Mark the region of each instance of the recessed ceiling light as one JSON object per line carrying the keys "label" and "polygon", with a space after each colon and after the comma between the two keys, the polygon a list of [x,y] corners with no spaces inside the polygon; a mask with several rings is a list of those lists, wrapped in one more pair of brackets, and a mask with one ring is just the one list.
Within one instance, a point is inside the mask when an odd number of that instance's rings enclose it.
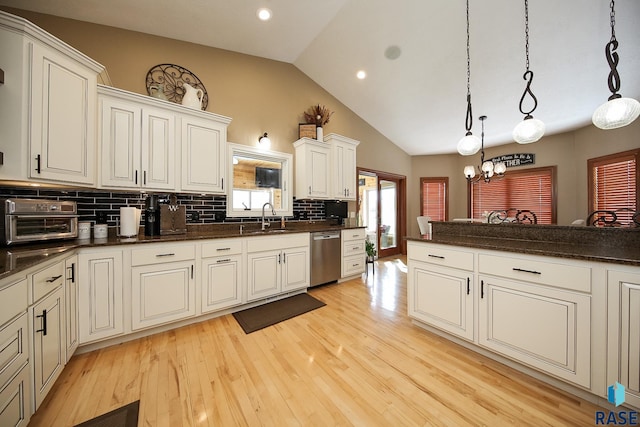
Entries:
{"label": "recessed ceiling light", "polygon": [[359,70],[356,75],[357,78],[361,80],[366,78],[366,72],[363,70]]}
{"label": "recessed ceiling light", "polygon": [[400,57],[402,52],[400,47],[396,45],[391,45],[385,50],[384,54],[387,59],[394,60]]}
{"label": "recessed ceiling light", "polygon": [[272,15],[272,11],[270,9],[266,8],[261,8],[257,10],[257,15],[259,19],[263,21],[267,21],[271,19]]}

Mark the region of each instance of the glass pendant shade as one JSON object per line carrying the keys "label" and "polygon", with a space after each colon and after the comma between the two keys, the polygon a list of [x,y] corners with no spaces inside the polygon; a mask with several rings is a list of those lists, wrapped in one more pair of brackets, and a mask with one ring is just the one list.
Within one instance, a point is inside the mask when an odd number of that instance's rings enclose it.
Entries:
{"label": "glass pendant shade", "polygon": [[506,164],[503,162],[499,162],[494,165],[494,172],[499,175],[501,175],[505,173],[506,171]]}
{"label": "glass pendant shade", "polygon": [[545,124],[540,120],[529,116],[515,126],[513,133],[513,137],[516,142],[520,144],[526,144],[536,142],[544,135],[545,129]]}
{"label": "glass pendant shade", "polygon": [[476,174],[475,171],[475,167],[470,165],[468,165],[464,167],[464,173],[465,177],[469,179],[474,178]]}
{"label": "glass pendant shade", "polygon": [[486,173],[490,172],[492,175],[494,170],[494,165],[492,161],[486,161],[482,163],[481,167],[482,171]]}
{"label": "glass pendant shade", "polygon": [[480,149],[482,143],[480,139],[469,132],[458,142],[457,149],[460,154],[464,156],[473,155],[477,153]]}
{"label": "glass pendant shade", "polygon": [[640,102],[632,98],[626,98],[620,97],[608,101],[596,109],[592,117],[593,124],[598,128],[606,130],[613,129],[625,126],[637,119],[640,114]]}

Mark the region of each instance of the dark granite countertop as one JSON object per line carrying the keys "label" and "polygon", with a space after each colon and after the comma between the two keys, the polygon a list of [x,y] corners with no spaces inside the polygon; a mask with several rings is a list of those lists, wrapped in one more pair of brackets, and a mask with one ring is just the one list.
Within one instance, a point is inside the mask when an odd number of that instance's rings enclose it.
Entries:
{"label": "dark granite countertop", "polygon": [[513,253],[531,254],[591,261],[640,266],[640,229],[597,229],[593,227],[574,227],[527,225],[434,223],[432,236],[407,236],[405,240],[473,248],[503,251]]}
{"label": "dark granite countertop", "polygon": [[115,230],[109,229],[109,237],[103,239],[77,240],[62,240],[43,243],[23,244],[0,248],[0,280],[38,264],[48,259],[67,253],[73,249],[134,244],[179,242],[226,238],[269,236],[275,236],[286,234],[343,230],[364,227],[351,227],[335,225],[325,222],[297,222],[295,223],[287,223],[285,229],[280,229],[279,224],[272,223],[272,227],[262,233],[259,223],[242,223],[244,231],[240,235],[240,224],[187,225],[187,233],[182,234],[155,236],[146,236],[142,233],[133,238],[121,238],[115,235]]}

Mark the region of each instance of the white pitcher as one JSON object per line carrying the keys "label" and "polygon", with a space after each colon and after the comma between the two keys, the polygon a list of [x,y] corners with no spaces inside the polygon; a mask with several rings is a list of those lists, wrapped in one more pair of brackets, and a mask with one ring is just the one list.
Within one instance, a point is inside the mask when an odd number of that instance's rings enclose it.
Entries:
{"label": "white pitcher", "polygon": [[204,93],[201,89],[192,87],[187,83],[183,83],[183,87],[185,91],[184,95],[182,99],[182,105],[192,108],[200,110],[202,107],[202,101]]}

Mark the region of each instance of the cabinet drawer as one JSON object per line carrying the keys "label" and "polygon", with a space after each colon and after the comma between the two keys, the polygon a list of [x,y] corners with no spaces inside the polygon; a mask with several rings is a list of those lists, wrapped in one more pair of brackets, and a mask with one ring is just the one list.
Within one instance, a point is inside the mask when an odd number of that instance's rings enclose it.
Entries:
{"label": "cabinet drawer", "polygon": [[206,258],[220,256],[242,253],[242,240],[238,239],[221,239],[202,244],[202,258]]}
{"label": "cabinet drawer", "polygon": [[22,368],[19,373],[8,384],[4,389],[0,388],[0,426],[26,426],[30,420],[31,412],[31,389],[29,371],[30,366],[28,365]]}
{"label": "cabinet drawer", "polygon": [[363,240],[359,241],[349,241],[343,242],[343,256],[361,255],[365,253],[365,244]]}
{"label": "cabinet drawer", "polygon": [[354,256],[343,259],[342,272],[342,277],[346,277],[354,275],[361,274],[364,272],[365,264],[365,258],[363,254],[358,256]]}
{"label": "cabinet drawer", "polygon": [[256,252],[268,251],[285,249],[299,247],[309,247],[310,241],[309,233],[296,233],[296,234],[272,236],[267,236],[251,237],[247,238],[247,251],[251,253]]}
{"label": "cabinet drawer", "polygon": [[364,227],[359,229],[355,229],[343,230],[342,233],[342,239],[344,243],[344,241],[355,240],[364,240],[365,238],[365,231]]}
{"label": "cabinet drawer", "polygon": [[27,300],[27,279],[22,279],[1,288],[0,291],[0,325],[2,325],[22,311],[25,311],[28,305]]}
{"label": "cabinet drawer", "polygon": [[132,266],[156,264],[161,264],[169,262],[193,260],[195,259],[195,245],[154,245],[151,247],[142,249],[132,250],[131,257]]}
{"label": "cabinet drawer", "polygon": [[500,255],[481,254],[478,259],[479,265],[479,272],[482,274],[488,274],[561,288],[585,292],[591,292],[591,268],[555,262],[521,257],[511,257]]}
{"label": "cabinet drawer", "polygon": [[466,270],[472,271],[474,268],[474,256],[473,252],[468,252],[443,248],[439,245],[433,245],[418,243],[410,243],[408,246],[408,257],[411,259],[437,265]]}
{"label": "cabinet drawer", "polygon": [[64,262],[58,262],[33,274],[31,277],[31,296],[28,303],[32,304],[37,301],[63,283],[64,279]]}
{"label": "cabinet drawer", "polygon": [[28,354],[26,338],[27,338],[28,318],[26,310],[22,315],[0,329],[0,389],[2,389],[9,379],[15,375],[19,370],[28,360]]}

